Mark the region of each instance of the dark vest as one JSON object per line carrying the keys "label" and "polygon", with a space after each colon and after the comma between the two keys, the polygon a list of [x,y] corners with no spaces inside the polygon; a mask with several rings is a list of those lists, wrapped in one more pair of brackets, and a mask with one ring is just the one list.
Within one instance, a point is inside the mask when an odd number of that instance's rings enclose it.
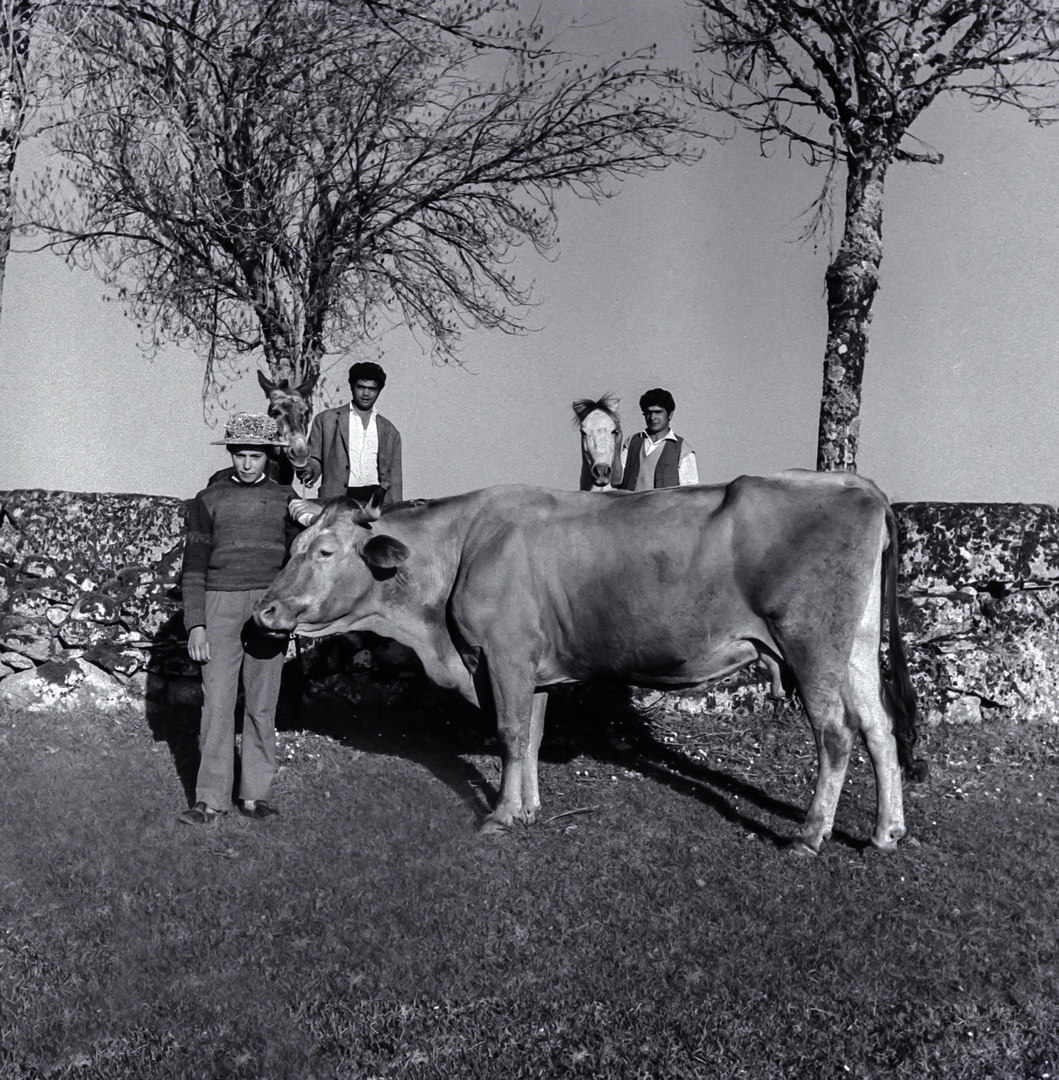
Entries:
{"label": "dark vest", "polygon": [[[683,441],[682,437],[677,436],[675,441],[667,439],[663,445],[655,468],[654,487],[658,488],[679,486],[679,465]],[[627,453],[624,473],[620,486],[624,490],[635,490],[641,462],[641,452],[645,438],[644,433],[638,432],[631,437]]]}

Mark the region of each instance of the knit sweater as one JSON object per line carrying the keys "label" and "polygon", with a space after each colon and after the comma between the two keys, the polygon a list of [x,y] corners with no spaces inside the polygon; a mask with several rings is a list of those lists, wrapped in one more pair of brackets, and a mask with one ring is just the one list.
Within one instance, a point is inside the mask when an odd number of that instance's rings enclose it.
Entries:
{"label": "knit sweater", "polygon": [[245,484],[234,479],[226,479],[200,491],[192,502],[183,564],[182,583],[185,629],[205,625],[205,592],[210,591],[246,591],[267,588],[285,563],[297,526],[287,515],[288,501],[295,495],[292,488],[267,479],[255,484]]}

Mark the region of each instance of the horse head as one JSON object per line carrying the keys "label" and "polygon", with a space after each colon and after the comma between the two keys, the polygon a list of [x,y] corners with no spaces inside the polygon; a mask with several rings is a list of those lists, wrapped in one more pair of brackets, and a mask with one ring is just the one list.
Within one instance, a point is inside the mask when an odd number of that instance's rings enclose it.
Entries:
{"label": "horse head", "polygon": [[303,468],[308,462],[308,439],[309,427],[312,416],[312,393],[319,376],[318,372],[311,373],[300,385],[292,388],[287,378],[275,384],[259,370],[258,375],[260,385],[268,397],[268,415],[276,421],[279,435],[286,443],[286,454],[295,470]]}
{"label": "horse head", "polygon": [[622,433],[620,416],[617,410],[618,399],[608,393],[597,400],[583,399],[574,402],[572,407],[581,433],[582,462],[580,490],[608,491],[621,481],[622,473],[621,457]]}

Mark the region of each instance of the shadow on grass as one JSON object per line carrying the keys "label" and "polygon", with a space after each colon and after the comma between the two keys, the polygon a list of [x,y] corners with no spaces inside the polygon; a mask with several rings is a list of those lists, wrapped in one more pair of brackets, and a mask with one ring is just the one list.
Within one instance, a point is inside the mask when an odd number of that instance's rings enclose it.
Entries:
{"label": "shadow on grass", "polygon": [[[280,730],[303,730],[325,735],[361,752],[394,755],[422,766],[448,787],[482,822],[499,796],[497,788],[470,759],[497,754],[495,722],[490,715],[420,677],[401,671],[354,674],[349,667],[335,671],[333,657],[330,671],[314,668],[313,662],[287,665],[277,722]],[[738,774],[696,760],[659,738],[648,714],[634,706],[627,687],[579,684],[551,688],[540,757],[543,762],[561,764],[585,757],[603,766],[631,770],[712,808],[725,819],[779,848],[788,845],[793,829],[781,832],[767,821],[769,817],[798,826],[804,819],[804,808],[778,798]],[[853,849],[862,849],[867,843],[836,828],[832,839]]]}
{"label": "shadow on grass", "polygon": [[[481,824],[494,806],[499,790],[470,759],[498,754],[493,716],[408,670],[407,656],[398,656],[388,671],[385,650],[374,653],[375,670],[358,670],[350,663],[359,643],[328,638],[328,648],[311,650],[285,668],[277,718],[278,730],[319,733],[364,753],[397,756],[423,767],[447,786]],[[767,819],[799,825],[804,819],[804,808],[776,797],[736,773],[701,762],[657,736],[648,711],[634,707],[628,688],[609,684],[578,684],[551,688],[540,755],[542,762],[561,764],[585,757],[603,766],[633,771],[708,806],[728,821],[778,848],[788,845],[793,829],[780,832]],[[201,701],[196,679],[163,671],[149,675],[147,721],[154,738],[167,744],[189,805],[194,803]],[[869,843],[836,828],[831,839],[859,851]]]}

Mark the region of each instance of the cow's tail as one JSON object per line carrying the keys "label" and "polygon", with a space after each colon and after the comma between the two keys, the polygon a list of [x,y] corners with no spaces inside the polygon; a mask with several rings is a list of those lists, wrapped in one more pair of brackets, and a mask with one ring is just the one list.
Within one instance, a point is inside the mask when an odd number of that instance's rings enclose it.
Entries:
{"label": "cow's tail", "polygon": [[884,700],[893,719],[899,763],[907,779],[911,781],[924,781],[930,772],[926,760],[914,758],[914,750],[917,740],[917,705],[915,692],[911,681],[898,618],[897,576],[898,562],[898,543],[896,519],[892,509],[887,507],[886,516],[889,542],[883,556],[883,620],[888,623],[889,659],[889,672],[884,674],[883,683]]}

